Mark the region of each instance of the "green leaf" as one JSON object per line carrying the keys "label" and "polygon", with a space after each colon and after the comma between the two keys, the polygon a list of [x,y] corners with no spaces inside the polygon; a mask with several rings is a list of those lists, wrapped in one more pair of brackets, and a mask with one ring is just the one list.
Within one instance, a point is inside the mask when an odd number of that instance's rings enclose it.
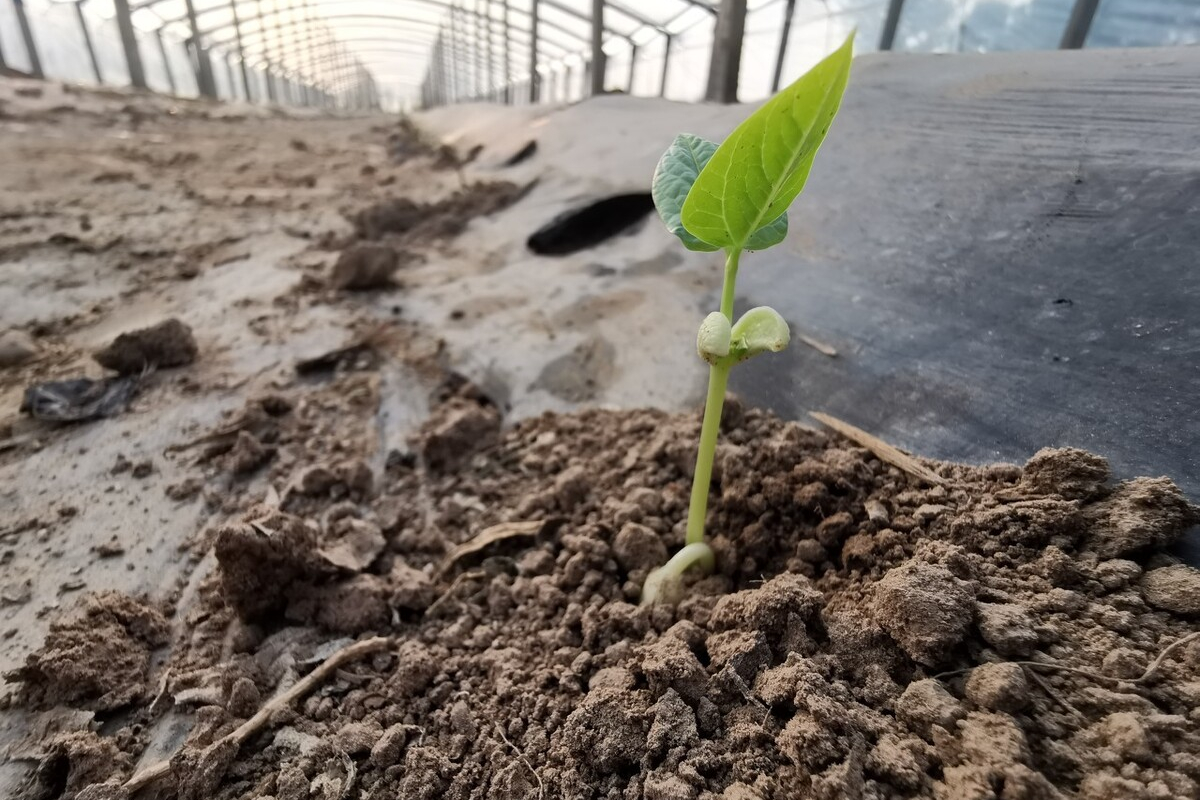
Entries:
{"label": "green leaf", "polygon": [[[680,239],[689,250],[704,252],[716,251],[719,247],[703,241],[690,233],[681,222],[680,213],[685,200],[698,176],[717,149],[717,144],[692,134],[679,134],[660,160],[656,168],[652,183],[652,196],[659,214],[668,230]],[[778,243],[786,237],[788,226],[786,215],[782,215],[753,234],[745,247],[752,250],[765,249]]]}
{"label": "green leaf", "polygon": [[711,364],[716,364],[719,359],[729,354],[731,346],[731,323],[728,317],[719,311],[715,311],[706,316],[699,329],[697,339],[697,351],[701,358]]}
{"label": "green leaf", "polygon": [[750,309],[732,326],[730,356],[735,362],[740,362],[764,352],[778,352],[785,349],[790,340],[790,330],[785,320],[772,308],[763,306]]}
{"label": "green leaf", "polygon": [[742,249],[751,250],[763,250],[778,244],[786,237],[788,229],[788,220],[786,212],[753,233],[746,242]]}
{"label": "green leaf", "polygon": [[753,233],[781,216],[803,188],[816,153],[836,115],[847,81],[852,58],[853,35],[836,51],[766,103],[738,126],[707,162],[684,201],[680,218],[687,231],[706,243],[727,248],[747,249]]}
{"label": "green leaf", "polygon": [[680,219],[680,212],[696,178],[717,148],[716,144],[696,135],[684,133],[678,135],[659,161],[654,174],[652,184],[652,196],[659,214],[668,230],[680,239],[687,249],[703,252],[714,251],[719,247],[702,241],[687,231]]}

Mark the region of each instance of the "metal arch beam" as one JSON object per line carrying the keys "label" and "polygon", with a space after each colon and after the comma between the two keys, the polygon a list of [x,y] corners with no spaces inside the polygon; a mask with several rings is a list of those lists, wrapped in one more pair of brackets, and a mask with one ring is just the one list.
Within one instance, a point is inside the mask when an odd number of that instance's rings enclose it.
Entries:
{"label": "metal arch beam", "polygon": [[[609,4],[613,11],[665,36],[670,35],[664,26],[660,26],[625,6]],[[266,41],[266,22],[264,18],[282,16],[285,11],[295,11],[291,7],[284,9],[276,7],[269,12],[258,16],[259,29],[244,32],[258,35],[256,41],[261,49],[271,49]],[[556,30],[585,46],[589,38],[542,16],[539,20],[540,27]],[[185,16],[175,19],[165,19],[152,8],[165,0],[146,0],[140,3],[131,4],[135,10],[148,9],[162,20],[159,30],[168,25],[187,21]],[[585,21],[589,17],[552,0],[539,0],[545,7]],[[627,34],[606,25],[604,29],[607,34],[627,41],[632,47],[635,43],[632,38],[638,31]],[[453,3],[436,0],[408,0],[448,11],[454,8]],[[698,0],[681,0],[688,5],[702,9],[716,16],[717,10],[712,6]],[[584,48],[573,49],[543,35],[541,41],[553,44],[565,53],[581,52]],[[309,19],[309,24],[333,22],[351,15],[321,16],[316,20]],[[218,4],[196,11],[197,17],[224,10],[222,5]],[[230,28],[233,20],[205,31],[200,31],[201,37]],[[480,19],[482,14],[463,5],[458,7],[459,13]],[[510,12],[532,19],[532,11],[513,7]],[[357,15],[381,19],[404,19],[393,15],[377,14],[373,15]],[[211,44],[222,47],[228,46],[229,40],[222,40]],[[431,26],[430,20],[409,20],[410,23],[423,23]],[[276,26],[273,30],[277,36],[283,26]],[[294,25],[298,20],[290,20]]]}
{"label": "metal arch beam", "polygon": [[[422,26],[434,30],[439,29],[439,24],[428,20],[420,20],[392,15],[368,14],[342,14],[322,18],[331,21],[345,21],[354,19],[371,20],[387,20]],[[258,27],[248,28],[243,24],[242,34],[244,42],[250,42],[260,44],[265,40],[267,31],[280,32],[302,23],[302,20],[290,20],[281,25],[270,27],[261,22]],[[229,29],[231,25],[224,25],[215,27],[201,33],[208,43],[214,46],[226,46],[232,40],[228,37],[216,40],[211,34]],[[543,35],[542,40],[551,43],[565,51],[574,52],[571,46]],[[573,37],[571,31],[552,25],[547,25],[543,20],[542,24],[559,30]],[[272,15],[264,13],[264,18]],[[332,30],[333,26],[325,25]]]}
{"label": "metal arch beam", "polygon": [[[399,41],[393,38],[377,37],[353,37],[345,40],[346,44],[372,43],[391,44],[396,46],[390,49],[395,52],[409,52],[415,55],[428,56],[429,47],[418,44]],[[273,51],[272,57],[284,57],[297,54],[303,49],[303,42],[300,45],[286,49]],[[267,63],[266,55],[260,52],[247,55],[247,64],[251,66]],[[529,54],[528,43],[514,39],[514,43],[525,47],[524,53]],[[571,54],[572,51],[564,50],[559,50],[558,54],[551,54],[555,57]]]}
{"label": "metal arch beam", "polygon": [[[384,21],[397,23],[408,26],[417,25],[436,31],[440,27],[438,23],[388,15],[348,14],[327,18],[340,21],[359,20],[373,24]],[[303,20],[293,20],[272,28],[261,27],[247,30],[243,24],[242,37],[244,45],[253,46],[261,51],[266,39],[266,31],[281,32],[303,23]],[[211,36],[213,32],[223,30],[230,26],[222,26],[201,34],[207,36],[206,42],[212,47],[226,47],[235,41],[231,35],[218,39]],[[543,36],[539,40],[553,46],[566,53],[575,52],[571,47],[553,39],[549,39]],[[529,40],[517,40],[525,44]],[[278,48],[271,47],[273,54]],[[428,41],[432,42],[432,36]]]}
{"label": "metal arch beam", "polygon": [[[382,39],[365,39],[358,42],[363,43],[371,43],[370,46],[359,49],[357,53],[362,54],[390,56],[416,54],[399,46],[385,46],[390,43],[395,44],[394,40]],[[324,56],[315,62],[315,66],[324,66],[332,63],[338,57],[332,53]]]}
{"label": "metal arch beam", "polygon": [[[408,53],[427,61],[429,49],[416,43],[406,49],[406,43],[390,38],[368,37],[354,37],[346,40],[346,44],[353,45],[364,42],[376,42],[397,45],[389,51],[397,54]],[[283,60],[301,53],[297,47],[272,51],[271,58],[277,59],[274,63],[278,66],[286,66]],[[247,63],[251,66],[268,66],[272,63],[265,53],[260,52],[247,55]],[[339,56],[333,53],[332,56],[320,58],[318,73],[327,74],[330,64],[336,64]],[[557,53],[547,53],[547,62],[559,61],[574,52],[566,49],[558,49]],[[484,63],[480,57],[463,62],[478,68]],[[516,44],[524,49],[524,55],[529,53],[529,42],[514,40]],[[356,54],[362,52],[355,46]]]}
{"label": "metal arch beam", "polygon": [[1100,0],[1076,0],[1072,8],[1071,13],[1062,35],[1059,47],[1063,49],[1079,49],[1085,46],[1086,40]]}
{"label": "metal arch beam", "polygon": [[[286,67],[280,60],[302,54],[303,47],[274,48],[269,54],[260,49],[247,52],[247,59],[250,63],[257,64],[273,62]],[[574,52],[570,49],[561,47],[555,43],[550,43],[553,52],[547,53],[548,59],[560,59]],[[514,42],[520,49],[518,55],[528,55],[531,49],[529,41],[514,38]],[[352,45],[365,39],[360,36],[347,36],[343,40],[344,44]],[[414,47],[420,48],[420,52],[427,55],[430,47],[413,41]],[[467,40],[473,43],[477,40],[472,39]],[[386,41],[396,41],[394,38]],[[482,59],[476,59],[482,63]]]}
{"label": "metal arch beam", "polygon": [[[636,11],[620,3],[609,0],[605,0],[606,7],[633,20],[640,25],[650,28],[660,33],[665,33],[658,23],[643,16]],[[541,0],[541,3],[547,7],[555,9],[583,21],[591,23],[591,16],[559,3],[552,0]],[[617,34],[623,38],[628,39],[631,35]],[[610,28],[606,28],[610,32],[615,32]]]}
{"label": "metal arch beam", "polygon": [[[541,24],[555,29],[585,44],[588,40],[587,36],[579,35],[569,29],[542,19]],[[560,11],[571,16],[580,17],[579,12],[548,0],[539,0],[542,4]],[[449,11],[452,6],[448,3],[437,0],[406,0],[406,2],[414,2],[443,9]],[[223,10],[224,6],[214,5],[197,11],[197,17],[202,17],[208,14]],[[133,7],[134,10],[147,9],[165,0],[148,0]],[[163,25],[186,22],[187,16],[168,19],[163,18]],[[230,22],[200,32],[202,37],[214,31],[229,27]],[[606,28],[607,32],[622,39],[629,39],[628,35],[611,28]],[[531,17],[530,11],[513,7],[510,13]],[[318,21],[336,20],[340,15],[327,15],[321,14]],[[271,12],[263,14],[263,18],[277,16],[281,11],[273,8]],[[478,12],[465,8],[459,10],[473,16],[482,16]],[[391,15],[374,14],[369,16],[387,17]],[[585,14],[582,19],[588,19]]]}
{"label": "metal arch beam", "polygon": [[[589,15],[551,0],[539,0],[543,6],[560,12],[566,15],[590,24],[593,18]],[[641,22],[636,13],[631,13],[613,5],[606,0],[606,6],[618,12],[629,16],[640,24],[649,26],[656,30],[660,30],[654,23]],[[629,44],[633,45],[632,35],[638,31],[628,34],[617,30],[605,24],[602,30],[616,37],[626,40]],[[585,40],[590,42],[590,35]],[[547,24],[543,18],[542,24]],[[525,16],[529,16],[527,11]]]}

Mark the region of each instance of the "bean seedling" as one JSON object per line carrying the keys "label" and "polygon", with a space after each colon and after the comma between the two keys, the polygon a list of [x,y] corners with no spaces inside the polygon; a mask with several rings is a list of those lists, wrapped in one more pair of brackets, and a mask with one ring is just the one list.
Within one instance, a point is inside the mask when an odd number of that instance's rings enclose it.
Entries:
{"label": "bean seedling", "polygon": [[789,325],[770,307],[751,308],[734,323],[733,313],[736,279],[742,250],[762,250],[781,242],[788,232],[787,209],[803,188],[815,156],[837,112],[847,82],[852,55],[853,34],[838,49],[744,120],[720,146],[698,136],[680,133],[658,163],[651,190],[657,210],[669,230],[691,251],[725,251],[725,266],[720,308],[703,319],[697,338],[697,352],[709,365],[709,382],[690,501],[685,546],[663,566],[650,573],[641,592],[643,605],[675,597],[682,575],[695,564],[708,573],[716,566],[713,551],[705,540],[705,523],[713,462],[727,382],[733,366],[760,353],[785,349],[790,337]]}

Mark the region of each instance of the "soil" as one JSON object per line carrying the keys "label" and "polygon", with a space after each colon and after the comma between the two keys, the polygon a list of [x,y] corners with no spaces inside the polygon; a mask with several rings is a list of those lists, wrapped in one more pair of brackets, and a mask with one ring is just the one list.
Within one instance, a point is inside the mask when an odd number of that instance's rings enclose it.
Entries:
{"label": "soil", "polygon": [[[455,254],[445,241],[524,195],[530,185],[464,183],[461,158],[390,122],[224,118],[220,106],[138,110],[153,99],[121,97],[121,112],[80,94],[79,111],[6,107],[20,121],[0,170],[34,194],[4,195],[2,256],[30,300],[18,325],[36,350],[0,375],[9,398],[31,382],[74,377],[115,334],[174,316],[197,329],[196,361],[146,376],[133,407],[102,421],[49,429],[7,420],[1,466],[22,504],[0,531],[10,692],[0,709],[8,756],[37,765],[9,796],[35,800],[123,798],[133,775],[149,798],[306,798],[621,798],[630,800],[1192,798],[1200,794],[1200,643],[1200,574],[1168,553],[1199,513],[1166,477],[1114,482],[1104,459],[1074,449],[1042,450],[1026,464],[975,467],[922,460],[941,480],[925,484],[842,438],[728,402],[708,520],[718,572],[689,578],[674,606],[639,607],[640,583],[682,543],[699,414],[651,410],[592,410],[508,419],[506,389],[458,374],[432,320],[449,317],[449,304],[489,302],[505,312],[467,342],[535,351],[546,358],[518,382],[568,402],[613,402],[609,381],[647,382],[625,352],[680,396],[665,364],[620,343],[618,327],[659,342],[620,315],[669,290],[693,299],[711,283],[656,256],[610,285],[615,267],[598,263],[527,278],[550,287],[569,277],[587,291],[529,296],[544,316],[505,300],[519,291],[491,277],[512,253]],[[328,291],[336,261],[364,245],[392,250],[408,291],[365,309],[363,296]],[[378,635],[386,645],[338,666],[295,702],[267,706],[346,647]],[[671,331],[696,315],[690,300],[648,316]],[[152,359],[137,349],[130,368],[139,376]],[[80,589],[143,585],[147,594]],[[49,84],[41,104],[59,103],[63,91]]]}
{"label": "soil", "polygon": [[[280,458],[291,459],[296,432],[317,433],[292,493],[264,502],[242,495],[243,513],[193,545],[214,552],[219,566],[202,584],[200,601],[173,639],[163,677],[166,694],[198,706],[186,743],[155,790],[160,797],[571,798],[1187,798],[1200,788],[1200,637],[1174,650],[1144,679],[1139,678],[1165,647],[1200,630],[1187,586],[1200,574],[1160,551],[1200,515],[1165,478],[1110,484],[1103,459],[1070,449],[1041,451],[1028,465],[979,468],[925,461],[945,483],[928,487],[844,440],[729,403],[708,523],[719,571],[690,581],[677,606],[639,607],[638,585],[682,540],[697,416],[644,410],[549,414],[500,430],[500,414],[472,385],[452,379],[432,392],[432,417],[377,482],[321,457],[323,434],[340,435],[353,453],[355,427],[371,418],[373,397],[343,407],[338,423],[302,421],[290,410],[271,418]],[[126,780],[163,711],[148,677],[149,652],[166,626],[158,612],[127,598],[97,596],[73,620],[56,625],[46,643],[12,679],[22,684],[12,703],[35,711],[57,705],[110,712],[111,734],[49,743],[47,759],[66,759],[66,787]],[[200,753],[349,636],[391,636],[389,649],[351,665],[217,763]],[[369,369],[267,404],[282,409],[319,407],[371,378]],[[533,521],[520,536],[487,536],[469,559],[447,555],[494,525]],[[39,783],[26,796],[55,796]]]}

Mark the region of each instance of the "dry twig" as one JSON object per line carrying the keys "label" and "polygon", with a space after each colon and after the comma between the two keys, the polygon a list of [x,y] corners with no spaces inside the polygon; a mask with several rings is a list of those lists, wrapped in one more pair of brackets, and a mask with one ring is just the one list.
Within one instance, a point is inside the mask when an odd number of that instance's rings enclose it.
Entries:
{"label": "dry twig", "polygon": [[827,357],[834,358],[838,356],[838,351],[832,346],[804,334],[797,334],[797,338],[804,344],[819,352]]}
{"label": "dry twig", "polygon": [[947,481],[908,455],[871,434],[830,415],[819,412],[810,412],[810,416],[870,451],[880,459],[923,481],[935,485],[944,485]]}
{"label": "dry twig", "polygon": [[[210,745],[204,752],[214,751],[229,746],[238,747],[268,723],[273,714],[307,694],[346,663],[384,649],[390,641],[382,636],[351,644],[334,653],[310,673],[281,694],[273,698],[263,705],[256,714],[233,731]],[[171,759],[167,758],[137,773],[124,784],[124,789],[131,794],[166,775],[171,769]]]}

